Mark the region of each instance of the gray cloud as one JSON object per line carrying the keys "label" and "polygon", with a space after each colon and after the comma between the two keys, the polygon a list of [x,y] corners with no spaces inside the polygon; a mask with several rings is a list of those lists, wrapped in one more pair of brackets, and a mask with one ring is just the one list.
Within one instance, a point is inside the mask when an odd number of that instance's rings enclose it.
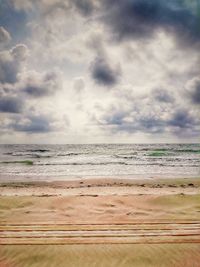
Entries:
{"label": "gray cloud", "polygon": [[14,61],[15,59],[17,63],[18,61],[19,63],[25,60],[26,60],[26,59],[28,55],[28,49],[26,45],[22,44],[17,44],[16,46],[12,48],[10,52],[13,57]]}
{"label": "gray cloud", "polygon": [[21,118],[16,119],[15,121],[10,124],[9,123],[9,128],[13,129],[13,130],[21,132],[34,133],[45,133],[49,132],[53,130],[50,124],[50,119],[47,117],[40,115],[30,115],[26,117],[25,116],[24,120]]}
{"label": "gray cloud", "polygon": [[117,84],[119,80],[121,73],[120,68],[118,67],[114,67],[110,66],[109,62],[103,57],[97,57],[91,66],[91,71],[93,79],[100,85],[109,86],[113,86]]}
{"label": "gray cloud", "polygon": [[22,100],[18,97],[12,96],[4,96],[0,98],[0,112],[9,113],[19,113],[21,112],[23,108],[23,104]]}
{"label": "gray cloud", "polygon": [[112,0],[108,1],[104,0],[104,10],[105,14],[102,18],[102,22],[109,27],[110,30],[115,39],[123,40],[126,39],[151,37],[157,30],[163,29],[176,35],[180,39],[191,43],[200,42],[200,23],[198,2],[196,6],[188,1],[171,0],[167,1],[159,0],[123,0],[125,1],[117,0]]}
{"label": "gray cloud", "polygon": [[54,9],[59,8],[67,10],[71,7],[75,7],[82,15],[86,16],[91,14],[94,9],[95,5],[95,0],[64,0],[66,1],[60,0],[43,1],[37,0],[24,0],[26,1],[20,0],[11,0],[13,7],[17,10],[22,10],[27,11],[31,10],[35,6],[38,8],[43,10],[43,12],[47,12],[47,11],[51,12]]}
{"label": "gray cloud", "polygon": [[26,74],[26,77],[22,77],[22,80],[20,86],[21,91],[32,97],[42,97],[54,94],[61,87],[61,83],[59,75],[57,72],[49,72],[42,74],[40,74],[36,72],[30,72]]}
{"label": "gray cloud", "polygon": [[47,16],[54,13],[54,11],[58,10],[62,10],[66,12],[72,12],[74,11],[80,13],[81,15],[86,17],[91,15],[92,14],[94,10],[96,5],[96,1],[94,0],[64,0],[66,1],[60,0],[43,1],[37,0],[9,0],[13,9],[12,11],[15,16],[16,12],[19,12],[20,10],[23,15],[22,11],[26,13],[32,12],[33,15],[35,11],[40,12],[43,16]]}
{"label": "gray cloud", "polygon": [[110,125],[113,132],[121,132],[134,133],[138,132],[151,133],[159,133],[164,132],[165,128],[166,125],[164,121],[157,116],[157,114],[146,114],[142,112],[124,112],[119,110],[113,113],[114,114],[108,115],[106,114],[103,118],[103,124],[101,125]]}
{"label": "gray cloud", "polygon": [[20,72],[24,61],[27,57],[28,53],[28,50],[26,46],[22,44],[18,44],[10,50],[8,50],[0,52],[0,82],[3,83],[13,83],[17,82],[17,76],[19,72]]}
{"label": "gray cloud", "polygon": [[160,99],[160,94],[158,99],[147,95],[142,97],[138,97],[130,96],[128,99],[125,91],[123,96],[121,92],[121,99],[114,100],[112,105],[106,108],[101,107],[101,108],[94,120],[102,127],[107,131],[114,133],[118,133],[122,132],[130,134],[139,132],[144,133],[150,134],[157,133],[170,133],[174,135],[181,136],[197,136],[200,124],[200,120],[198,116],[198,110],[187,105],[183,109],[183,106],[178,98],[173,98],[173,101],[166,99],[166,97]]}
{"label": "gray cloud", "polygon": [[2,52],[0,52],[0,82],[3,83],[15,83],[17,80],[18,67],[15,63],[15,61],[10,53],[11,52],[4,51]]}
{"label": "gray cloud", "polygon": [[[189,129],[191,133],[197,131],[194,129],[198,126],[199,122],[196,121],[196,118],[189,114],[189,112],[185,110],[177,110],[171,117],[170,119],[165,119],[159,114],[151,114],[137,113],[133,116],[127,114],[119,113],[104,117],[104,121],[101,125],[108,125],[112,126],[112,131],[117,132],[122,132],[133,133],[137,132],[150,133],[164,133],[168,129],[173,132],[175,132],[173,129],[180,131],[184,129]],[[127,117],[131,117],[131,122],[127,121]]]}
{"label": "gray cloud", "polygon": [[171,126],[177,127],[182,129],[189,128],[193,127],[196,123],[195,124],[196,119],[188,113],[190,112],[184,109],[179,109],[181,110],[176,110],[172,116],[172,118],[171,119],[167,121],[167,125],[168,124]]}
{"label": "gray cloud", "polygon": [[76,78],[74,81],[73,87],[77,94],[78,93],[79,93],[84,90],[85,86],[85,83],[83,78],[79,77],[80,78]]}
{"label": "gray cloud", "polygon": [[11,38],[10,34],[4,27],[0,26],[0,43],[5,43],[11,40]]}
{"label": "gray cloud", "polygon": [[196,77],[198,78],[195,78],[191,81],[189,83],[187,87],[188,91],[187,89],[187,94],[191,100],[193,104],[200,104],[200,78]]}
{"label": "gray cloud", "polygon": [[85,16],[91,15],[95,7],[94,5],[94,1],[88,0],[72,0],[73,5],[75,5],[75,6],[79,12]]}
{"label": "gray cloud", "polygon": [[192,96],[193,103],[198,104],[200,104],[200,82],[199,82],[194,89],[194,93],[193,91]]}
{"label": "gray cloud", "polygon": [[174,97],[170,95],[171,94],[167,91],[163,89],[155,89],[154,91],[153,89],[152,95],[153,93],[153,97],[156,98],[154,99],[160,102],[167,103],[173,103],[174,101]]}

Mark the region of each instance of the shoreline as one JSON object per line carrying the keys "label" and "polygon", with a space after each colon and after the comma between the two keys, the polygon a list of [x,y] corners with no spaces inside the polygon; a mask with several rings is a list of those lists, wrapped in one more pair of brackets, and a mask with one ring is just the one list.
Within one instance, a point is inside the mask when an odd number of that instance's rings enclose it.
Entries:
{"label": "shoreline", "polygon": [[81,179],[77,180],[61,181],[34,181],[26,182],[28,181],[14,182],[0,182],[0,196],[66,196],[75,195],[79,196],[96,195],[158,195],[183,194],[196,194],[200,193],[200,179],[196,178],[158,179],[118,179],[112,178],[113,179],[104,178],[98,179]]}
{"label": "shoreline", "polygon": [[200,174],[193,176],[189,175],[191,176],[183,175],[185,174],[171,176],[167,175],[117,175],[99,175],[95,176],[89,175],[90,176],[85,175],[81,176],[65,175],[55,176],[57,175],[22,175],[14,174],[16,175],[0,174],[0,185],[1,183],[10,182],[32,182],[36,181],[43,182],[58,182],[56,181],[63,182],[74,181],[101,180],[118,180],[116,181],[122,180],[131,181],[152,180],[169,180],[190,179],[200,179]]}

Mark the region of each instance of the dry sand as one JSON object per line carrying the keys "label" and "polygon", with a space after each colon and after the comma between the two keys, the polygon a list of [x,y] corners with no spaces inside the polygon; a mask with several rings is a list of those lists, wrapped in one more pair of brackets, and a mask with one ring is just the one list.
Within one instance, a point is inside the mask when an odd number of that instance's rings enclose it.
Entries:
{"label": "dry sand", "polygon": [[[0,267],[59,266],[98,266],[178,266],[199,267],[200,255],[200,179],[168,179],[147,180],[92,179],[63,182],[0,183]],[[41,255],[39,247],[44,246],[46,252]],[[63,262],[60,262],[55,251],[63,257]],[[65,254],[70,255],[70,261],[64,258]],[[27,252],[24,251],[24,245],[28,246]],[[34,254],[36,250],[40,254]],[[105,252],[105,243],[107,248]],[[191,259],[187,260],[190,255]],[[92,246],[90,250],[88,246]]]}

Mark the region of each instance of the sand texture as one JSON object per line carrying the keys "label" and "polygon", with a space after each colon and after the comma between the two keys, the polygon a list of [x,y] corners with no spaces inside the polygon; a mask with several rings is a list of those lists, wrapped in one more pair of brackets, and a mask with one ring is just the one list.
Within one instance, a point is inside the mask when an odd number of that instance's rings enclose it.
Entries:
{"label": "sand texture", "polygon": [[200,255],[200,184],[199,179],[160,180],[153,181],[149,180],[138,181],[114,180],[90,180],[85,181],[28,183],[0,184],[0,267],[59,266],[163,266],[178,266],[199,267]]}

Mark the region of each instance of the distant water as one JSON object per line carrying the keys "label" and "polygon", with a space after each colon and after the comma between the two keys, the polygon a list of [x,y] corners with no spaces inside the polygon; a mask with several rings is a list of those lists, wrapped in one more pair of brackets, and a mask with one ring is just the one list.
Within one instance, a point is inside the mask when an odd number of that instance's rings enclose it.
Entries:
{"label": "distant water", "polygon": [[97,145],[0,145],[0,181],[7,180],[11,180],[15,181],[20,180],[63,180],[81,178],[113,177],[128,178],[156,178],[200,177],[200,144],[145,144],[141,145],[137,144],[99,144]]}

